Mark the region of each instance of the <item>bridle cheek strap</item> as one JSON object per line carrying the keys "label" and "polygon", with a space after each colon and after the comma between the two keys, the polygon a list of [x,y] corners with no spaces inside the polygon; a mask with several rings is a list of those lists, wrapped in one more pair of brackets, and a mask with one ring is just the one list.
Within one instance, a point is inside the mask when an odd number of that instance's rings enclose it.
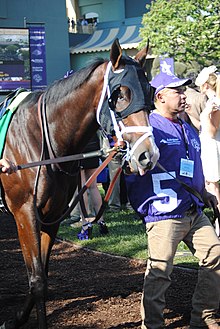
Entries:
{"label": "bridle cheek strap", "polygon": [[104,101],[106,93],[106,90],[109,98],[110,90],[109,92],[108,79],[110,70],[112,66],[111,60],[107,66],[106,71],[104,77],[104,81],[102,91],[99,102],[96,113],[96,118],[99,125],[101,125],[100,120],[100,114]]}
{"label": "bridle cheek strap", "polygon": [[[112,65],[111,61],[110,61],[107,66],[106,71],[104,77],[104,81],[102,91],[97,109],[96,114],[96,118],[98,123],[101,125],[100,120],[100,114],[104,101],[106,93],[107,92],[108,99],[110,99],[111,96],[110,91],[108,77],[109,79],[109,73],[111,69]],[[110,106],[109,109],[111,117],[112,122],[116,136],[119,141],[123,141],[122,136],[119,129],[115,115],[114,111],[110,109]]]}
{"label": "bridle cheek strap", "polygon": [[116,118],[114,111],[110,109],[110,113],[112,122],[114,129],[116,137],[119,142],[123,141],[123,137],[121,136],[124,134],[122,134],[118,124]]}

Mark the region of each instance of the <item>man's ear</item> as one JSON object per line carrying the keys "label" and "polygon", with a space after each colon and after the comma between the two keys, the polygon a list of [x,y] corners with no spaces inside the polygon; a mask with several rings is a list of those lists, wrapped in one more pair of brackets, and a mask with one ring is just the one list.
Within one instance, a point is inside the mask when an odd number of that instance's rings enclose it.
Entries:
{"label": "man's ear", "polygon": [[159,101],[159,102],[164,103],[165,103],[164,94],[160,92],[158,92],[157,96],[156,94],[156,99],[160,100]]}

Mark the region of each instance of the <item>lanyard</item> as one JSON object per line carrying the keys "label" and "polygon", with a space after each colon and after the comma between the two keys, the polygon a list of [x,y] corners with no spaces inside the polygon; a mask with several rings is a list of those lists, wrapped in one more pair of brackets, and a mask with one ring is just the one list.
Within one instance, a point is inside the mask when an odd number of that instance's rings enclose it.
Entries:
{"label": "lanyard", "polygon": [[186,158],[189,159],[189,154],[188,139],[183,125],[183,121],[180,119],[178,119],[180,125],[183,133],[183,137],[186,150]]}

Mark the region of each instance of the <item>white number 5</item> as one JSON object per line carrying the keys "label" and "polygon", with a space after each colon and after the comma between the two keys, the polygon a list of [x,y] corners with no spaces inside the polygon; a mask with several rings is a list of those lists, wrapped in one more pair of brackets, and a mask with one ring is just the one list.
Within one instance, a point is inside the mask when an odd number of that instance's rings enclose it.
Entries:
{"label": "white number 5", "polygon": [[[167,173],[161,173],[157,174],[153,174],[152,176],[153,186],[154,193],[159,197],[164,197],[164,201],[160,200],[153,201],[153,205],[158,211],[163,212],[170,212],[174,210],[177,206],[177,195],[175,191],[171,189],[162,189],[161,186],[161,181],[166,180],[174,179]],[[173,175],[172,176],[176,177],[176,176],[175,172],[169,172]],[[166,197],[168,199],[165,201]]]}

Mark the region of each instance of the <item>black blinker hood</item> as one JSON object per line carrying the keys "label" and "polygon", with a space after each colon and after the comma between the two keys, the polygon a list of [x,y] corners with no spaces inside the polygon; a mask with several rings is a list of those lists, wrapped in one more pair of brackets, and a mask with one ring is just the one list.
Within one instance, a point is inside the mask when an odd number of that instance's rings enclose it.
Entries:
{"label": "black blinker hood", "polygon": [[[125,118],[131,114],[143,110],[150,111],[152,106],[151,99],[152,101],[152,96],[151,87],[145,75],[143,70],[137,62],[127,56],[123,56],[122,60],[125,66],[123,70],[115,73],[110,68],[109,77],[110,100],[106,98],[103,104],[100,114],[100,123],[103,128],[107,133],[112,134],[114,131],[110,114],[109,107],[115,112],[116,119],[120,120]],[[117,99],[120,86],[127,86],[131,91],[131,102],[126,109],[120,112],[115,111],[114,104]]]}
{"label": "black blinker hood", "polygon": [[133,113],[137,112],[141,110],[150,110],[151,106],[151,87],[145,75],[143,69],[139,65],[139,64],[127,56],[123,56],[123,60],[125,64],[124,68],[121,72],[117,73],[110,70],[109,75],[109,85],[111,97],[116,90],[121,86],[127,86],[131,91],[131,102],[127,108],[120,112],[116,112],[122,119]]}

